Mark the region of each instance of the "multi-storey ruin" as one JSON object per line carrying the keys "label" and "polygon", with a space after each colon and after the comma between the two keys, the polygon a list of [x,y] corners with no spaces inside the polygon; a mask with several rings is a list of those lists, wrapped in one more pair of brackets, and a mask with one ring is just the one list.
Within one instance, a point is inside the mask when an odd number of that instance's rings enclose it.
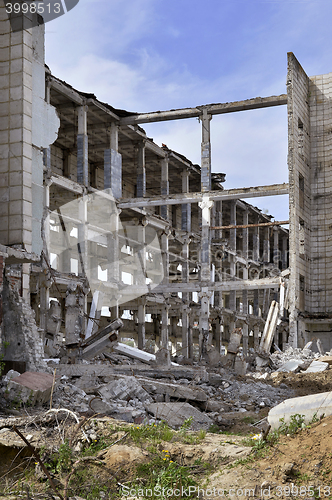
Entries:
{"label": "multi-storey ruin", "polygon": [[[313,337],[320,338],[326,350],[331,349],[332,299],[329,294],[332,257],[329,199],[332,179],[331,146],[331,74],[309,78],[292,53],[288,54],[287,94],[191,108],[141,114],[116,109],[89,94],[78,91],[51,73],[44,61],[44,26],[14,32],[1,1],[0,152],[0,249],[2,298],[1,337],[5,360],[28,367],[39,366],[45,349],[46,357],[68,352],[96,330],[118,317],[125,323],[118,337],[133,340],[137,348],[154,352],[162,348],[187,358],[201,357],[213,344],[219,354],[235,328],[242,328],[244,355],[250,347],[257,348],[272,304],[278,302],[278,320],[273,341],[282,349],[286,343],[302,346]],[[289,183],[224,190],[225,173],[212,173],[210,131],[213,115],[275,106],[288,105]],[[156,121],[186,119],[198,117],[202,128],[201,161],[200,166],[164,145],[160,147],[148,137],[141,125]],[[251,197],[280,195],[289,194],[289,221],[275,221],[249,203]]]}

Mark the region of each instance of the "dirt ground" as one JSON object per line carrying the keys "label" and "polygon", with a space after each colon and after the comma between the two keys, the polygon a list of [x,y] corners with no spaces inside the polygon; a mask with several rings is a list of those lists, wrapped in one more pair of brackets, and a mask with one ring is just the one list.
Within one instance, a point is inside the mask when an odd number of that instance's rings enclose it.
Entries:
{"label": "dirt ground", "polygon": [[[233,422],[229,433],[207,433],[204,438],[192,444],[185,443],[175,439],[160,443],[160,452],[167,450],[171,461],[194,470],[197,461],[209,465],[209,469],[195,479],[199,479],[200,491],[193,491],[193,498],[227,499],[231,500],[246,497],[258,499],[315,498],[332,498],[332,415],[292,435],[281,436],[276,444],[252,448],[244,438],[259,432],[259,426],[251,425],[266,416],[269,409],[264,407],[259,414],[252,412],[241,413],[229,412],[226,417]],[[151,459],[147,446],[135,443],[127,437],[125,428],[115,432],[114,426],[122,426],[120,422],[105,417],[96,419],[98,425],[89,419],[86,427],[82,426],[98,443],[102,439],[107,439],[108,426],[112,423],[113,431],[111,442],[121,438],[120,442],[99,454],[100,464],[90,466],[91,475],[98,475],[101,481],[115,474],[117,481],[125,481],[134,477],[135,467],[138,463],[146,463]],[[46,484],[35,461],[25,449],[18,455],[19,448],[23,445],[9,427],[0,430],[0,439],[2,443],[7,440],[8,446],[0,446],[0,484],[4,485],[12,476],[9,468],[18,467],[14,473],[18,475],[29,467],[35,471],[33,480],[39,482],[38,493],[28,498],[50,498],[41,494]],[[298,396],[329,391],[332,385],[332,370],[317,374],[279,374],[269,382],[273,385],[284,383],[293,388]],[[27,427],[21,431],[37,449],[46,444],[54,448],[65,424],[58,420],[54,428],[48,424]],[[0,490],[0,500],[27,498],[23,496],[6,496],[5,489]],[[119,493],[116,499],[129,500],[128,496],[124,496]],[[77,427],[72,422],[71,431]]]}

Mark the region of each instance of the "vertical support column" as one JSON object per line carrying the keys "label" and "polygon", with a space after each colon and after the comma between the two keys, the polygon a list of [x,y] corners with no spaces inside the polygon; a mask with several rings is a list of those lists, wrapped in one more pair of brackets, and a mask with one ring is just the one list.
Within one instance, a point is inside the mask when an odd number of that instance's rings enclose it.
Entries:
{"label": "vertical support column", "polygon": [[122,157],[118,150],[118,144],[119,140],[118,135],[119,131],[117,123],[112,123],[109,129],[110,139],[110,148],[104,150],[104,189],[111,189],[112,194],[116,198],[122,198]]}
{"label": "vertical support column", "polygon": [[[236,214],[236,201],[231,199],[230,204],[230,225],[237,225]],[[236,253],[237,249],[236,241],[237,233],[237,229],[230,229],[230,234],[229,245],[230,249]],[[229,309],[236,311],[236,291],[232,290],[229,295]],[[230,274],[232,278],[236,276],[236,258],[234,255],[230,255]]]}
{"label": "vertical support column", "polygon": [[209,234],[211,210],[213,203],[208,196],[203,196],[202,202],[198,203],[202,211],[201,251],[201,290],[199,295],[201,300],[201,306],[199,322],[200,328],[200,345],[202,349],[201,354],[204,353],[205,344],[209,342],[209,322],[210,300],[211,294],[208,289],[208,284],[211,278],[210,234]]}
{"label": "vertical support column", "polygon": [[77,147],[77,182],[87,187],[89,179],[88,178],[89,171],[88,158],[88,146],[87,123],[87,118],[88,106],[83,106],[78,107],[78,124]]}
{"label": "vertical support column", "polygon": [[258,349],[259,347],[260,340],[259,337],[259,327],[258,325],[254,325],[254,349]]}
{"label": "vertical support column", "polygon": [[138,320],[138,348],[143,350],[145,347],[145,319],[146,309],[145,300],[141,298],[139,299],[138,300],[138,316],[137,314]]}
{"label": "vertical support column", "polygon": [[206,108],[203,108],[203,113],[201,118],[202,122],[202,132],[201,155],[201,192],[211,191],[211,154],[210,131],[210,123],[212,116],[208,113]]}
{"label": "vertical support column", "polygon": [[[259,256],[260,242],[259,227],[254,227],[253,230],[253,260],[257,262],[259,261]],[[257,223],[259,223],[259,217],[256,218]]]}
{"label": "vertical support column", "polygon": [[[242,229],[243,243],[243,258],[248,259],[249,243],[249,232],[248,228]],[[249,338],[248,337],[249,333],[248,324],[244,322],[243,329],[243,351],[245,356],[248,355]],[[243,289],[242,294],[243,314],[247,316],[248,314],[248,291]],[[246,280],[248,279],[248,262],[243,269],[243,279]],[[243,225],[248,225],[248,212],[246,209],[243,214]]]}
{"label": "vertical support column", "polygon": [[163,284],[168,284],[169,282],[169,255],[168,251],[169,243],[169,236],[167,228],[162,234],[161,237],[161,243],[162,259],[163,265],[164,277],[162,281]]}
{"label": "vertical support column", "polygon": [[280,257],[279,252],[279,229],[278,227],[274,227],[273,230],[273,262],[275,266],[279,268],[279,261]]}
{"label": "vertical support column", "polygon": [[112,320],[119,316],[118,303],[119,294],[118,293],[118,288],[120,280],[119,244],[119,211],[116,207],[114,202],[107,205],[111,211],[107,214],[110,220],[110,230],[107,235],[107,281],[113,284],[113,290],[110,294],[111,305],[110,306]]}
{"label": "vertical support column", "polygon": [[161,346],[160,344],[161,349],[168,349],[169,332],[168,329],[169,311],[169,307],[170,307],[167,299],[165,299],[165,303],[162,308],[162,314],[161,335]]}
{"label": "vertical support column", "polygon": [[[181,204],[181,208],[182,212],[181,217],[181,225],[182,225],[181,229],[184,231],[190,232],[191,230],[191,204]],[[189,178],[190,172],[187,170],[183,170],[182,173],[182,192],[185,193],[189,193]]]}
{"label": "vertical support column", "polygon": [[[216,281],[222,281],[223,261],[223,253],[221,249],[216,252],[216,257],[215,261],[217,265],[216,274]],[[222,226],[222,201],[216,201],[215,206],[216,204],[215,217],[215,226]],[[220,308],[222,308],[222,290],[215,292],[215,305]],[[222,240],[222,230],[215,230],[215,240]]]}
{"label": "vertical support column", "polygon": [[264,234],[263,251],[263,262],[265,263],[269,263],[270,261],[270,240],[269,229],[267,226],[264,230]]}
{"label": "vertical support column", "polygon": [[216,319],[214,324],[215,326],[214,330],[215,344],[217,352],[220,354],[221,350],[222,340],[222,330],[221,332],[222,324],[222,319],[218,316]]}
{"label": "vertical support column", "polygon": [[254,291],[254,299],[253,308],[253,312],[255,316],[258,316],[259,312],[259,291],[260,290],[256,289]]}
{"label": "vertical support column", "polygon": [[287,268],[288,258],[288,239],[287,237],[283,237],[282,240],[282,268],[283,270]]}
{"label": "vertical support column", "polygon": [[[169,194],[169,165],[168,156],[167,156],[161,160],[161,195],[165,195],[168,196]],[[166,205],[162,205],[160,208],[160,214],[164,219],[169,220],[169,207]]]}
{"label": "vertical support column", "polygon": [[145,197],[146,195],[146,179],[145,156],[145,145],[144,141],[143,141],[138,144],[137,155],[137,197]]}

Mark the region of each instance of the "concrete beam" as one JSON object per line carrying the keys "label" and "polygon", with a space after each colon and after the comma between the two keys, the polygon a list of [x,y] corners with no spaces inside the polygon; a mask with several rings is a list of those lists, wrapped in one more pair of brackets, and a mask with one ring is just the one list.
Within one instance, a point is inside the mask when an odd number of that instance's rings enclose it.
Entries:
{"label": "concrete beam", "polygon": [[118,208],[122,209],[131,208],[137,208],[143,206],[148,206],[173,205],[185,203],[197,203],[202,201],[203,195],[213,201],[220,200],[243,199],[268,196],[285,195],[289,193],[289,187],[288,183],[251,187],[245,188],[237,188],[219,191],[209,191],[204,193],[200,192],[190,193],[182,193],[165,196],[157,196],[132,199],[133,198],[124,199],[118,204]]}
{"label": "concrete beam", "polygon": [[122,118],[119,123],[122,125],[130,125],[153,122],[174,120],[199,117],[203,115],[203,110],[206,109],[209,115],[213,115],[222,114],[240,111],[283,105],[287,105],[287,97],[286,93],[281,95],[262,98],[259,97],[242,101],[227,103],[212,104],[190,108],[177,109],[166,111],[160,111],[138,114]]}

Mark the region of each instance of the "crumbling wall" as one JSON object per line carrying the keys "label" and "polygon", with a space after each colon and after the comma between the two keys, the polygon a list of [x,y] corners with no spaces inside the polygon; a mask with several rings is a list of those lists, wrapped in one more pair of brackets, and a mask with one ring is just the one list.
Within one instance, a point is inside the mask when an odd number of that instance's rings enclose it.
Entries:
{"label": "crumbling wall", "polygon": [[37,327],[35,320],[35,314],[31,307],[19,295],[10,285],[8,279],[4,275],[3,286],[3,292],[2,296],[3,302],[2,341],[6,347],[3,351],[5,361],[17,361],[26,363],[26,370],[34,371],[41,369],[45,369],[43,340],[41,332]]}

